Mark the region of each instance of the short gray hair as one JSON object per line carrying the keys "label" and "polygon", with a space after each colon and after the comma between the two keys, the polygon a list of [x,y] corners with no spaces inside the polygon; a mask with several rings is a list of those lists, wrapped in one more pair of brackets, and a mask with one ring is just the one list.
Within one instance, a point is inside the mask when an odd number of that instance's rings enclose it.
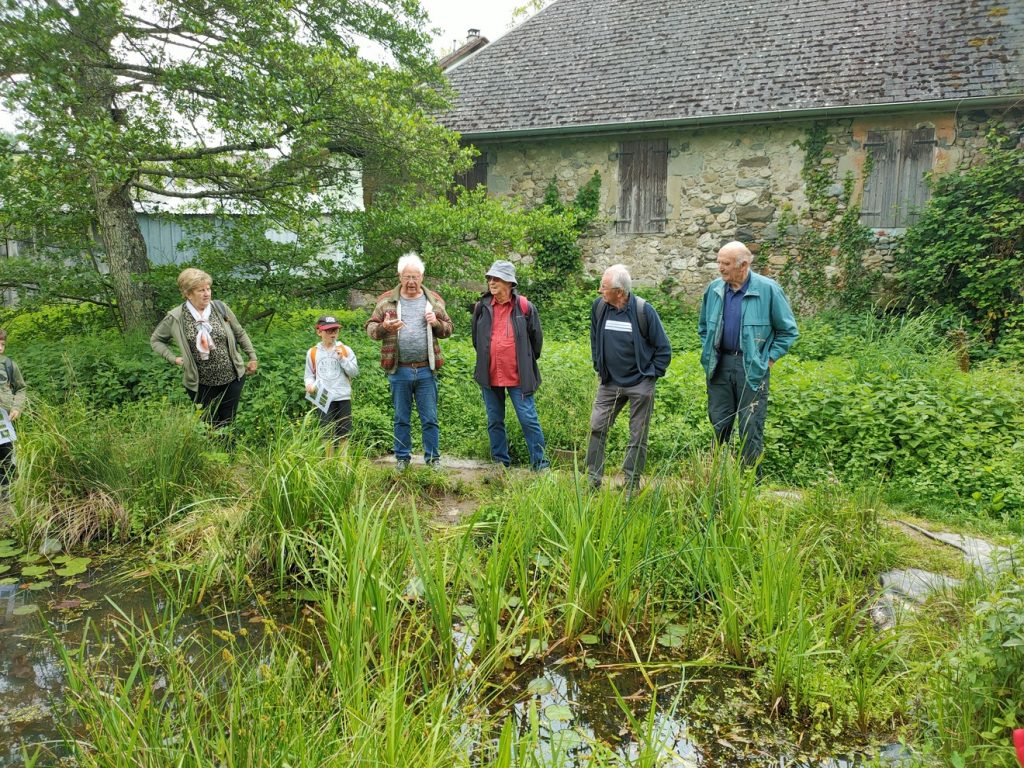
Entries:
{"label": "short gray hair", "polygon": [[605,274],[609,276],[611,288],[620,290],[626,293],[631,293],[631,277],[625,265],[621,264],[616,264],[609,267],[605,270]]}
{"label": "short gray hair", "polygon": [[397,263],[397,272],[400,276],[408,266],[418,271],[421,275],[425,274],[425,265],[421,259],[415,251],[410,251],[400,257]]}
{"label": "short gray hair", "polygon": [[739,241],[730,241],[720,248],[719,254],[726,255],[732,255],[740,263],[750,264],[753,260],[753,254],[745,244]]}

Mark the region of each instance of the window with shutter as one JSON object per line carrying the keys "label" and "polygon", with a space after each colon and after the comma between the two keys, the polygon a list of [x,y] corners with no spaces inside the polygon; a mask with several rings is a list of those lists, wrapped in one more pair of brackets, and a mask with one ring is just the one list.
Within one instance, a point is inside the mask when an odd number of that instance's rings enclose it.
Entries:
{"label": "window with shutter", "polygon": [[[487,152],[482,152],[475,159],[473,166],[465,171],[455,175],[454,182],[454,186],[460,186],[468,190],[472,190],[479,186],[484,186],[486,190],[488,165]],[[453,203],[455,200],[455,191],[454,189],[449,192],[449,198]]]}
{"label": "window with shutter", "polygon": [[667,140],[621,142],[619,147],[618,162],[619,199],[616,231],[620,233],[661,233],[665,231],[666,215],[668,148]]}
{"label": "window with shutter", "polygon": [[866,226],[878,228],[899,228],[908,226],[917,221],[920,211],[928,201],[928,190],[924,177],[932,169],[935,143],[934,127],[924,127],[916,129],[868,131],[865,147],[871,161],[870,174],[865,183],[860,222]]}

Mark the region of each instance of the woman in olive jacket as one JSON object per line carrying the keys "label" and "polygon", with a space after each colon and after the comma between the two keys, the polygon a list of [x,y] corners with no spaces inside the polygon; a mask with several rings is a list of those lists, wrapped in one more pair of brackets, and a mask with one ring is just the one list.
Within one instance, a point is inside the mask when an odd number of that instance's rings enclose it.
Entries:
{"label": "woman in olive jacket", "polygon": [[[184,386],[192,402],[203,408],[214,426],[220,429],[234,419],[246,375],[254,373],[257,367],[257,357],[248,335],[229,308],[223,302],[212,299],[212,277],[200,269],[188,268],[179,275],[177,283],[185,302],[169,311],[154,331],[150,339],[153,350],[169,362],[182,368]],[[172,339],[179,350],[179,355],[169,346]]]}

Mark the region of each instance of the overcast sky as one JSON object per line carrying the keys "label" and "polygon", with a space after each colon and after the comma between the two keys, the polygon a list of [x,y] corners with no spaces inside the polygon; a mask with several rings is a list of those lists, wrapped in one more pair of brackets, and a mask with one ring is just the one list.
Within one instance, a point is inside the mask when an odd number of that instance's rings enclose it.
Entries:
{"label": "overcast sky", "polygon": [[480,29],[482,35],[492,41],[509,30],[515,8],[525,5],[526,0],[420,0],[421,5],[431,18],[431,27],[437,27],[442,30],[434,42],[434,50],[439,53],[448,53],[453,47],[453,42],[463,43],[466,39],[468,28]]}

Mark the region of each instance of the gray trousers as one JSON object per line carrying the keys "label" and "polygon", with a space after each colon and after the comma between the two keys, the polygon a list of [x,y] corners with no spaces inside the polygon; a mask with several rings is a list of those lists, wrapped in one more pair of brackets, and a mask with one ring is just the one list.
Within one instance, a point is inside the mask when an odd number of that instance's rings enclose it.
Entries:
{"label": "gray trousers", "polygon": [[655,387],[655,378],[647,378],[632,387],[623,387],[613,384],[600,384],[595,398],[590,421],[590,435],[586,457],[586,465],[591,486],[599,486],[604,473],[606,445],[609,431],[620,411],[628,401],[630,405],[629,438],[623,465],[623,471],[629,486],[637,483],[646,463],[649,427],[654,405]]}
{"label": "gray trousers", "polygon": [[747,385],[742,355],[722,355],[712,378],[708,383],[708,415],[714,431],[717,444],[726,444],[732,435],[734,424],[738,419],[741,444],[741,457],[744,464],[751,466],[757,462],[763,451],[763,433],[768,401],[770,372],[766,374],[758,389],[754,390]]}

